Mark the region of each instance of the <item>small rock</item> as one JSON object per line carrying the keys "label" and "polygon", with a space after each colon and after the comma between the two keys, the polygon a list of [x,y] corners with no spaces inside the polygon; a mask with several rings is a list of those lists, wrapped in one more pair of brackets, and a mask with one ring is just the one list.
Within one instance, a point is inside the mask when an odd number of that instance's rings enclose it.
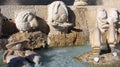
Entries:
{"label": "small rock", "polygon": [[100,59],[99,57],[94,57],[94,61],[98,63]]}
{"label": "small rock", "polygon": [[117,56],[117,52],[113,52],[112,54],[115,58]]}

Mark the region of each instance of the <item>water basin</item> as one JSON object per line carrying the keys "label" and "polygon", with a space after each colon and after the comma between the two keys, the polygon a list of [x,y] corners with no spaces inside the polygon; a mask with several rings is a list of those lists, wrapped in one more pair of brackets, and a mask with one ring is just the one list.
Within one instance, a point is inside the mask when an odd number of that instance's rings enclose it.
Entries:
{"label": "water basin", "polygon": [[[36,50],[39,54],[40,52],[41,57],[42,55],[41,61],[41,65],[38,67],[90,67],[88,65],[81,62],[81,63],[73,58],[76,56],[82,54],[91,50],[90,46],[88,45],[85,46],[80,46],[70,47],[58,48],[54,48],[46,49]],[[0,59],[0,67],[7,67],[7,65],[2,63],[2,55],[4,51],[0,51],[0,56],[1,54]],[[34,67],[33,64],[30,66],[28,67]]]}

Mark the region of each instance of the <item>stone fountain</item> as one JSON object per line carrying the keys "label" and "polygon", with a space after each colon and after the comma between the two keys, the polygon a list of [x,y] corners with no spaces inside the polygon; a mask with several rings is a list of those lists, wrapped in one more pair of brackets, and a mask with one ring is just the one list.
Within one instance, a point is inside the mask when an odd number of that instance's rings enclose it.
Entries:
{"label": "stone fountain", "polygon": [[[118,5],[119,1],[114,0],[116,2],[111,5],[107,4],[114,1],[108,0],[103,0],[99,6],[96,6],[97,4],[97,0],[95,0],[95,3],[93,4],[93,1],[87,0],[75,0],[69,7],[66,3],[67,0],[62,0],[64,1],[53,1],[55,2],[50,1],[47,6],[45,4],[44,6],[38,5],[2,5],[0,6],[1,10],[0,19],[0,34],[1,38],[0,41],[0,45],[1,49],[4,48],[5,50],[3,57],[3,62],[10,64],[11,67],[13,62],[23,61],[19,63],[23,66],[28,63],[30,63],[27,61],[33,62],[35,67],[40,66],[41,58],[45,56],[41,54],[36,52],[35,49],[42,49],[48,47],[52,48],[55,47],[76,46],[84,45],[89,43],[92,49],[90,52],[77,56],[76,58],[85,62],[90,63],[101,65],[108,64],[108,65],[113,64],[114,64],[120,61],[119,58],[120,51],[119,50],[115,48],[117,43],[118,44],[120,40],[119,35],[120,31],[119,30],[120,27],[119,22],[119,12],[120,10]],[[106,51],[103,49],[105,45],[102,44],[107,44],[108,47]],[[57,52],[59,56],[60,51],[57,51]],[[91,4],[95,6],[88,6]],[[13,65],[17,65],[17,63],[14,63]],[[16,1],[14,2],[18,2],[20,1]],[[62,52],[66,52],[68,51],[64,51]],[[8,3],[3,3],[6,4]]]}

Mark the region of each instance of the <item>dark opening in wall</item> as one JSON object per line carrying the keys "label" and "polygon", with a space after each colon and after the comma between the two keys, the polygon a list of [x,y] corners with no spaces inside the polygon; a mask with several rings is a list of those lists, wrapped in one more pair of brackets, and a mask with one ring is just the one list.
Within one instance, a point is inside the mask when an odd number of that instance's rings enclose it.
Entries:
{"label": "dark opening in wall", "polygon": [[88,5],[102,5],[103,4],[103,0],[88,0]]}

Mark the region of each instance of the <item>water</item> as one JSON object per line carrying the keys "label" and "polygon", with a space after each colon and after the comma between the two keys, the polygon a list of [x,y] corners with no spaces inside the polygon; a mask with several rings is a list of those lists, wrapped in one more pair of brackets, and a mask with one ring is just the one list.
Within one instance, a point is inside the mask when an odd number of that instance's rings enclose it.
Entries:
{"label": "water", "polygon": [[86,45],[88,46],[71,47],[60,48],[56,48],[48,50],[45,51],[43,49],[44,53],[43,51],[43,54],[40,54],[44,57],[40,60],[42,61],[41,67],[88,67],[88,66],[82,63],[81,63],[73,58],[76,56],[82,54],[91,50],[90,46]]}
{"label": "water", "polygon": [[[75,56],[82,54],[91,50],[90,46],[86,45],[88,46],[80,46],[72,47],[58,48],[45,49],[37,50],[38,54],[39,52],[41,56],[42,56],[40,65],[35,67],[90,67],[88,65],[80,62],[74,59]],[[0,57],[0,61],[1,59],[0,63],[0,67],[7,67],[7,65],[3,64],[2,61],[2,57]],[[1,50],[0,55],[2,55],[4,51],[2,51]],[[34,67],[33,63],[31,66],[32,67]]]}

